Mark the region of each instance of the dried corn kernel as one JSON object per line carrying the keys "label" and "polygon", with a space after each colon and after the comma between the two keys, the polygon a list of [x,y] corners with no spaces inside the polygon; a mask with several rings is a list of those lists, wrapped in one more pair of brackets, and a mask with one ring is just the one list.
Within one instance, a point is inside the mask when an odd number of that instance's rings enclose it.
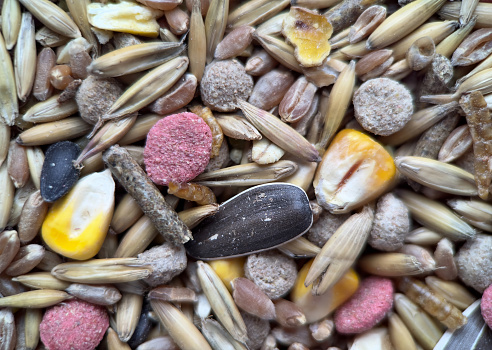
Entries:
{"label": "dried corn kernel", "polygon": [[346,213],[367,203],[376,198],[392,185],[396,170],[392,157],[381,145],[366,135],[356,130],[346,129],[338,133],[324,155],[322,161],[318,167],[313,184],[318,202],[323,207],[333,213]]}
{"label": "dried corn kernel", "polygon": [[43,239],[50,249],[68,258],[79,260],[89,259],[96,255],[103,243],[113,214],[115,185],[110,170],[99,173],[94,173],[79,180],[72,190],[64,197],[56,201],[48,213],[42,225],[42,235]]}
{"label": "dried corn kernel", "polygon": [[207,262],[213,269],[219,277],[229,290],[231,293],[233,290],[231,285],[231,281],[238,277],[244,277],[244,269],[245,257],[236,257],[238,258],[222,259],[214,260]]}
{"label": "dried corn kernel", "polygon": [[324,293],[317,296],[313,295],[311,285],[307,287],[303,284],[314,259],[312,259],[303,266],[298,273],[296,282],[291,293],[291,300],[301,308],[305,315],[307,323],[312,323],[322,319],[327,316],[352,296],[359,286],[359,277],[355,271],[351,269],[331,288]]}
{"label": "dried corn kernel", "polygon": [[289,15],[285,18],[282,27],[282,32],[289,42],[295,46],[295,57],[302,66],[307,67],[320,66],[325,58],[330,54],[331,47],[328,41],[332,34],[333,30],[332,26],[325,16],[320,15],[312,11],[302,8],[292,6]]}
{"label": "dried corn kernel", "polygon": [[159,25],[155,19],[162,16],[163,12],[136,3],[132,1],[121,1],[118,3],[109,3],[105,4],[97,3],[92,3],[87,6],[87,13],[90,24],[95,27],[100,29],[116,31],[151,37],[157,37],[159,33]]}

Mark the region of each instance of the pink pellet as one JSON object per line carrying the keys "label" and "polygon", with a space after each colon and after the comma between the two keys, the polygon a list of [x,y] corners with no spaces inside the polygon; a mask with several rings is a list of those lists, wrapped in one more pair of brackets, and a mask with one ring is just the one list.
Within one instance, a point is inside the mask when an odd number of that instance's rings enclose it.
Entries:
{"label": "pink pellet", "polygon": [[386,278],[372,276],[367,278],[361,282],[359,288],[356,292],[347,302],[337,309],[334,319],[336,328],[339,333],[351,334],[364,332],[372,328],[380,322],[392,308],[393,300],[394,288],[391,280]]}
{"label": "pink pellet", "polygon": [[161,185],[166,185],[170,182],[182,183],[190,181],[203,172],[209,161],[210,157],[212,142],[212,134],[208,125],[199,117],[195,114],[186,112],[178,114],[171,115],[162,119],[154,125],[148,134],[144,154],[144,160],[147,173],[154,183]]}
{"label": "pink pellet", "polygon": [[485,290],[482,296],[481,303],[481,313],[484,319],[488,326],[492,329],[492,285],[485,289]]}
{"label": "pink pellet", "polygon": [[104,307],[96,305],[80,300],[69,300],[47,309],[40,325],[40,338],[48,350],[92,350],[96,348],[103,338],[106,331],[109,325],[109,321],[107,313]]}

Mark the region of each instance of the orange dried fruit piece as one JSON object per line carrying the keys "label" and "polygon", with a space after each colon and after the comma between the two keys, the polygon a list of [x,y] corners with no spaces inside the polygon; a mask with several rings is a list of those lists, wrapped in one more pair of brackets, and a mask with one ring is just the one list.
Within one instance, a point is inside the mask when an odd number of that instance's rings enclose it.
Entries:
{"label": "orange dried fruit piece", "polygon": [[302,267],[298,273],[295,285],[291,292],[291,300],[298,306],[299,306],[305,315],[307,323],[312,323],[322,319],[331,314],[337,308],[351,297],[355,292],[359,285],[359,275],[352,269],[345,273],[338,282],[324,293],[320,295],[313,295],[312,290],[312,285],[306,287],[304,284],[307,274],[314,260],[312,259]]}
{"label": "orange dried fruit piece", "polygon": [[290,10],[289,14],[284,20],[282,28],[282,33],[286,38],[295,48],[295,57],[302,66],[309,67],[320,66],[324,60],[330,53],[331,47],[328,41],[332,34],[333,28],[327,18],[313,11],[298,7],[293,6]]}
{"label": "orange dried fruit piece", "polygon": [[375,199],[390,188],[394,181],[396,169],[393,159],[383,146],[368,136],[358,131],[346,128],[338,133],[330,145],[317,169],[313,183],[318,203],[327,210],[335,214],[349,212]]}

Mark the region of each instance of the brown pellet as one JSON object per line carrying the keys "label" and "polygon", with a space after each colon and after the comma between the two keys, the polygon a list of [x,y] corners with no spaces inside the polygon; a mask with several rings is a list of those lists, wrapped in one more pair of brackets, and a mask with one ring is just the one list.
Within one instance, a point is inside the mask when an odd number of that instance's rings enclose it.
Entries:
{"label": "brown pellet", "polygon": [[162,195],[143,170],[124,148],[115,145],[109,148],[103,155],[103,159],[105,163],[110,169],[113,174],[138,203],[143,211],[151,220],[162,235],[172,242],[179,243],[184,243],[191,239],[191,233],[184,223],[180,220],[176,212],[170,208]]}

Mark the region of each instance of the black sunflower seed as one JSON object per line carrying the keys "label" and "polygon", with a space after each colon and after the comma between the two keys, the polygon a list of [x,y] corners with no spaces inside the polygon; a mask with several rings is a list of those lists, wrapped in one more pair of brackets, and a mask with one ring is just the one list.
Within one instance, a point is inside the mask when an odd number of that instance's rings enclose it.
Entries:
{"label": "black sunflower seed", "polygon": [[48,202],[53,202],[65,195],[73,186],[79,178],[80,174],[80,170],[75,168],[72,161],[76,160],[80,153],[80,149],[78,145],[69,141],[64,141],[53,144],[49,147],[45,155],[45,159],[43,165],[41,175],[40,189],[42,198]]}
{"label": "black sunflower seed", "polygon": [[185,244],[188,254],[197,259],[209,259],[242,255],[273,248],[289,241],[305,233],[312,225],[313,217],[308,198],[305,192],[299,187],[294,185],[281,183],[275,183],[256,186],[244,191],[220,205],[219,211],[214,215],[207,218],[193,230],[193,239]]}

